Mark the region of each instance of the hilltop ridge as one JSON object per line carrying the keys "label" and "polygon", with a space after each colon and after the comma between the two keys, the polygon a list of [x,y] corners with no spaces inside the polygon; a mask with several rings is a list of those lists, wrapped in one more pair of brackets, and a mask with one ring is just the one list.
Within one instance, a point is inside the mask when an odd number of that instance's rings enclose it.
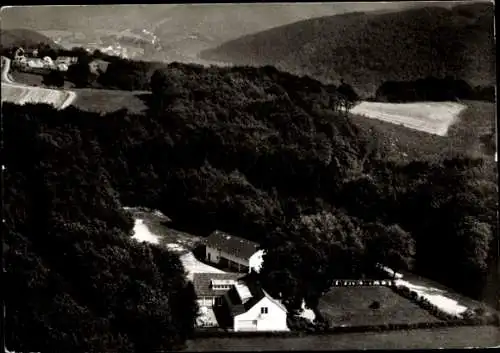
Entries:
{"label": "hilltop ridge", "polygon": [[306,74],[323,81],[337,83],[342,77],[364,93],[373,94],[377,86],[387,80],[412,80],[429,76],[443,77],[447,75],[463,79],[474,85],[495,84],[495,49],[493,31],[494,7],[491,3],[475,3],[456,6],[450,9],[439,7],[428,7],[388,13],[353,13],[309,19],[239,38],[200,53],[202,59],[230,62],[239,65],[274,65],[280,69],[300,74]]}
{"label": "hilltop ridge", "polygon": [[0,39],[1,47],[2,51],[8,50],[16,47],[33,48],[37,47],[41,44],[48,46],[54,49],[62,49],[62,47],[54,42],[53,40],[46,36],[34,30],[22,28],[9,29],[5,29],[1,28],[0,31]]}

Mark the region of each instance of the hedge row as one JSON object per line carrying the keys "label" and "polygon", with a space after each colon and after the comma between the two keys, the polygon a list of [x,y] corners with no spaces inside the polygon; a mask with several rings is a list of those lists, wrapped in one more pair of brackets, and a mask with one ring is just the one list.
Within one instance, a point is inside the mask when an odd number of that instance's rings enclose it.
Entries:
{"label": "hedge row", "polygon": [[467,310],[461,317],[450,314],[442,310],[427,299],[416,292],[403,285],[391,287],[396,293],[408,299],[429,312],[437,318],[445,322],[451,324],[447,326],[477,325],[498,325],[500,320],[498,314],[486,316],[484,310]]}
{"label": "hedge row", "polygon": [[322,332],[328,328],[328,323],[320,317],[316,317],[316,321],[312,322],[302,317],[298,316],[287,317],[287,324],[290,330],[293,331],[305,332],[309,333]]}
{"label": "hedge row", "polygon": [[493,323],[486,323],[482,320],[469,320],[457,319],[449,321],[445,321],[414,323],[388,324],[374,325],[352,326],[321,327],[317,326],[302,330],[294,330],[283,332],[271,332],[255,331],[241,332],[227,331],[222,329],[214,330],[199,329],[195,331],[194,338],[213,337],[232,337],[298,337],[306,335],[333,334],[358,333],[369,332],[378,332],[404,330],[441,328],[446,327],[471,326],[490,325]]}
{"label": "hedge row", "polygon": [[490,325],[482,321],[469,321],[458,319],[448,321],[426,322],[416,323],[412,323],[390,324],[392,323],[377,325],[370,325],[356,326],[332,327],[328,328],[322,332],[318,331],[317,333],[348,333],[371,332],[377,332],[390,331],[403,330],[422,329],[437,328],[448,327],[469,326]]}
{"label": "hedge row", "polygon": [[448,313],[447,313],[432,303],[427,299],[425,297],[419,296],[417,292],[413,291],[406,286],[402,285],[398,286],[392,286],[391,288],[398,294],[410,300],[429,312],[434,316],[439,319],[445,321],[450,321],[460,318],[456,316]]}
{"label": "hedge row", "polygon": [[304,332],[298,331],[237,331],[237,332],[221,329],[196,329],[195,331],[194,338],[213,337],[223,338],[228,337],[232,338],[239,337],[295,337],[300,336],[304,334]]}

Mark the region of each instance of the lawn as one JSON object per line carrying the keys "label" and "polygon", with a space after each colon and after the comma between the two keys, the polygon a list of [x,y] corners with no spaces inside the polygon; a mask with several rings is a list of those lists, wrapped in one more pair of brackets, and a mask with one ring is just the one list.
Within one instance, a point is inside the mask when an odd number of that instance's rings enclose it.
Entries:
{"label": "lawn", "polygon": [[186,351],[241,351],[270,350],[275,351],[312,350],[316,351],[325,350],[350,350],[373,349],[435,349],[442,348],[491,347],[500,345],[500,331],[498,327],[490,326],[463,327],[398,331],[339,334],[311,335],[300,337],[274,337],[222,338],[201,338],[187,341]]}
{"label": "lawn", "polygon": [[[486,102],[472,101],[468,101],[464,103],[469,107],[461,113],[460,118],[455,124],[451,125],[448,133],[448,137],[451,141],[451,148],[455,150],[466,150],[473,153],[480,153],[484,152],[484,147],[479,139],[480,136],[489,133],[496,125],[495,104]],[[491,154],[491,159],[493,159],[493,154]]]}
{"label": "lawn", "polygon": [[[321,298],[318,307],[320,311],[330,322],[331,326],[338,326],[342,325],[349,326],[379,325],[384,324],[404,324],[432,322],[436,322],[440,320],[410,301],[394,292],[390,288],[383,286],[364,286],[356,287],[334,287],[326,294]],[[369,308],[374,301],[380,302],[380,308],[376,309]]]}
{"label": "lawn", "polygon": [[107,113],[126,108],[129,112],[139,114],[145,112],[148,108],[145,97],[148,94],[140,94],[128,91],[110,90],[100,89],[82,88],[80,89],[72,89],[77,93],[77,97],[73,105],[74,106],[82,110],[100,113]]}
{"label": "lawn", "polygon": [[[15,70],[10,70],[10,75],[15,82],[23,84],[32,86],[45,87],[43,83],[44,78],[43,75],[26,72],[19,71]],[[63,89],[74,89],[74,84],[68,81],[65,81]]]}
{"label": "lawn", "polygon": [[449,127],[447,136],[440,136],[408,128],[401,125],[351,114],[351,120],[359,129],[379,137],[380,148],[386,155],[390,159],[408,162],[417,159],[433,159],[438,155],[449,154],[455,152],[466,152],[487,157],[493,161],[493,155],[485,153],[480,137],[491,130],[495,125],[495,107],[493,103],[474,101],[464,101],[467,108],[461,112],[456,122]]}
{"label": "lawn", "polygon": [[[64,89],[70,89],[76,93],[77,97],[72,105],[80,109],[92,112],[105,113],[116,111],[125,108],[134,113],[144,113],[147,109],[147,97],[150,92],[136,92],[95,88],[75,88],[71,82],[65,80]],[[12,79],[16,82],[32,86],[41,87],[46,87],[43,83],[43,76],[36,74],[11,70]]]}

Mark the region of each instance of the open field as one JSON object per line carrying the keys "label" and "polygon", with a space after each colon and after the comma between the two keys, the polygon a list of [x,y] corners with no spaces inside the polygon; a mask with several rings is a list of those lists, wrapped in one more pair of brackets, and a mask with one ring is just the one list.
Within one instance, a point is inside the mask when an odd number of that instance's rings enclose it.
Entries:
{"label": "open field", "polygon": [[119,110],[124,108],[133,113],[142,113],[146,111],[148,107],[143,97],[150,93],[140,94],[135,92],[127,91],[97,89],[83,88],[81,89],[73,89],[78,95],[77,99],[73,102],[73,106],[86,111],[101,113],[107,113]]}
{"label": "open field", "polygon": [[[361,287],[334,287],[326,294],[321,298],[318,307],[321,313],[330,321],[333,326],[338,326],[342,325],[351,326],[389,324],[421,323],[426,322],[436,322],[440,320],[410,301],[394,292],[390,288],[383,286],[366,286]],[[369,307],[375,300],[380,303],[380,309],[372,309]]]}
{"label": "open field", "polygon": [[459,152],[473,154],[482,156],[493,161],[493,156],[486,154],[480,139],[481,135],[495,127],[495,105],[492,103],[476,101],[463,101],[468,108],[462,111],[455,123],[449,127],[448,136],[441,136],[412,129],[385,121],[367,118],[363,116],[351,114],[350,120],[359,128],[371,134],[375,132],[379,138],[380,148],[386,154],[388,158],[408,162],[415,159],[431,159],[436,155],[447,154]]}
{"label": "open field", "polygon": [[312,350],[316,351],[327,350],[396,349],[426,349],[480,347],[491,347],[500,345],[500,328],[492,326],[468,327],[428,329],[401,331],[316,335],[310,335],[302,337],[275,337],[201,338],[187,341],[186,351],[253,351],[258,350],[279,351]]}
{"label": "open field", "polygon": [[[43,82],[44,78],[43,75],[28,72],[24,72],[15,70],[11,70],[10,74],[13,80],[17,83],[26,85],[43,87],[45,86]],[[66,89],[73,89],[74,85],[69,81],[65,81],[63,88]]]}
{"label": "open field", "polygon": [[[496,119],[495,104],[493,103],[477,101],[465,101],[464,104],[468,105],[468,109],[464,110],[455,124],[451,125],[448,131],[448,136],[451,141],[451,148],[456,149],[464,149],[474,153],[483,153],[485,150],[484,146],[479,139],[480,136],[488,133],[496,128]],[[491,159],[493,159],[494,155],[491,155]]]}
{"label": "open field", "polygon": [[27,87],[9,84],[7,83],[2,83],[1,86],[2,101],[10,102],[21,105],[29,103],[43,103],[50,104],[59,109],[63,109],[70,105],[75,98],[75,94],[72,92],[33,87]]}
{"label": "open field", "polygon": [[401,124],[409,128],[443,136],[447,134],[448,128],[457,118],[458,114],[467,106],[452,102],[427,102],[405,103],[362,102],[350,110],[352,114],[360,115],[396,124]]}
{"label": "open field", "polygon": [[[101,113],[106,113],[116,111],[125,108],[134,113],[142,113],[148,108],[144,98],[150,93],[145,91],[136,92],[115,90],[91,88],[75,88],[71,82],[65,81],[64,89],[70,89],[77,93],[77,97],[72,103],[73,106],[86,111]],[[11,74],[14,81],[26,85],[43,87],[43,76],[36,74],[16,71],[12,71]]]}

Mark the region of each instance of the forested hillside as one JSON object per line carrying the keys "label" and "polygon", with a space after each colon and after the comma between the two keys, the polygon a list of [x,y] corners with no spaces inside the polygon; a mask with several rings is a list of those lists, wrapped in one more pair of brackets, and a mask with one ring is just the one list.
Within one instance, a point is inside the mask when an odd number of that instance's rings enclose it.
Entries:
{"label": "forested hillside", "polygon": [[37,48],[41,44],[49,46],[54,49],[61,49],[61,46],[57,45],[54,41],[47,37],[33,30],[25,29],[0,29],[0,39],[2,54],[7,53],[10,49],[19,47],[20,46],[24,48]]}
{"label": "forested hillside", "polygon": [[113,177],[106,171],[100,146],[93,131],[86,130],[75,121],[66,120],[64,116],[70,112],[59,113],[45,105],[21,107],[2,103],[5,134],[4,139],[6,154],[4,178],[5,225],[7,230],[5,240],[8,249],[4,256],[7,274],[2,282],[6,310],[6,346],[13,351],[80,352],[98,351],[143,352],[158,349],[169,350],[181,344],[192,333],[194,317],[197,310],[192,286],[186,283],[183,267],[177,255],[151,245],[139,244],[130,238],[133,225],[132,217],[122,210],[118,194],[113,188]]}
{"label": "forested hillside", "polygon": [[493,29],[494,7],[493,3],[476,3],[456,6],[451,9],[432,7],[385,14],[355,13],[310,19],[247,36],[228,42],[216,48],[203,51],[200,56],[205,59],[229,62],[240,65],[274,65],[283,70],[301,74],[307,74],[327,82],[336,82],[341,78],[354,84],[355,88],[365,95],[372,95],[381,83],[388,80],[402,81],[413,80],[430,76],[443,77],[447,75],[465,80],[474,85],[495,85],[495,49]]}
{"label": "forested hillside", "polygon": [[133,243],[129,239],[132,224],[129,216],[120,209],[120,205],[139,205],[160,209],[179,226],[202,235],[217,228],[262,243],[267,250],[262,279],[270,293],[282,293],[288,306],[293,308],[304,298],[313,303],[334,277],[362,275],[379,260],[399,269],[414,266],[416,270],[477,298],[481,296],[496,227],[497,187],[493,163],[463,155],[443,155],[432,161],[388,162],[374,137],[353,125],[343,110],[337,89],[306,77],[300,78],[269,67],[207,68],[193,65],[173,64],[152,74],[149,110],[145,115],[131,115],[126,109],[105,115],[79,111],[73,107],[59,112],[46,106],[25,106],[3,105],[6,153],[6,207],[8,251],[6,261],[12,287],[7,298],[7,346],[17,350],[71,350],[77,345],[87,350],[145,351],[183,341],[192,328],[193,310],[192,292],[183,279],[179,259],[165,250]]}

